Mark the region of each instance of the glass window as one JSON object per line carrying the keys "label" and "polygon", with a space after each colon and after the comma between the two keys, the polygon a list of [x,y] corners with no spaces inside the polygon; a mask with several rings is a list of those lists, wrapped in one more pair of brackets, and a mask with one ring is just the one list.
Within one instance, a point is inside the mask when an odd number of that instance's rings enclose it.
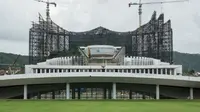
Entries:
{"label": "glass window", "polygon": [[53,73],[54,72],[53,69],[50,69],[50,72]]}
{"label": "glass window", "polygon": [[158,74],[161,74],[161,69],[158,69]]}
{"label": "glass window", "polygon": [[145,73],[148,74],[148,69],[145,69]]}
{"label": "glass window", "polygon": [[139,73],[139,69],[136,69],[136,72]]}
{"label": "glass window", "polygon": [[154,74],[157,74],[157,69],[152,69],[154,70]]}
{"label": "glass window", "polygon": [[79,72],[79,69],[77,69],[76,72]]}
{"label": "glass window", "polygon": [[153,70],[151,69],[150,69],[150,73],[151,75]]}
{"label": "glass window", "polygon": [[59,70],[55,69],[55,73],[59,72],[57,71]]}
{"label": "glass window", "polygon": [[66,71],[66,69],[63,69],[64,74]]}
{"label": "glass window", "polygon": [[46,69],[46,73],[49,73],[49,69]]}
{"label": "glass window", "polygon": [[128,72],[127,71],[127,69],[124,69],[124,73]]}
{"label": "glass window", "polygon": [[40,73],[40,69],[37,69],[37,73]]}
{"label": "glass window", "polygon": [[62,69],[59,69],[59,73],[63,72],[62,71]]}

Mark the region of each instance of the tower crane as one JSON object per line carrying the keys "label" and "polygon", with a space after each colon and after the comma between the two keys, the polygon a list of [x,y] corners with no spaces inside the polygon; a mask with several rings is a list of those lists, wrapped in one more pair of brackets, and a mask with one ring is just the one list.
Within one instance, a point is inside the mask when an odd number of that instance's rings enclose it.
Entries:
{"label": "tower crane", "polygon": [[54,5],[56,7],[58,5],[54,2],[49,2],[49,0],[45,1],[41,0],[34,0],[38,2],[46,3],[47,7],[46,8],[46,21],[49,21],[50,19],[50,11],[49,7],[50,5]]}
{"label": "tower crane", "polygon": [[156,2],[150,2],[142,3],[141,0],[139,0],[139,3],[132,3],[132,2],[127,5],[130,7],[133,5],[138,5],[139,7],[138,11],[139,17],[139,27],[141,27],[142,23],[142,6],[144,5],[148,5],[159,4],[170,3],[174,3],[181,2],[190,1],[188,0],[180,0],[170,1]]}

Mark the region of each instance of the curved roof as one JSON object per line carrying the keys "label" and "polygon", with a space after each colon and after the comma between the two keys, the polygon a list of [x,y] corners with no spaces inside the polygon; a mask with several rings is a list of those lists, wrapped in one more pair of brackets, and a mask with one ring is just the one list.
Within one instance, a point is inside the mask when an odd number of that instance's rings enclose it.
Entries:
{"label": "curved roof", "polygon": [[63,74],[57,73],[52,73],[44,74],[46,73],[40,74],[26,74],[16,75],[0,76],[0,87],[3,86],[12,86],[28,84],[39,84],[58,83],[63,83],[70,82],[68,83],[79,82],[107,82],[126,83],[130,83],[149,84],[155,84],[171,86],[188,87],[193,87],[200,88],[200,77],[179,76],[169,75],[160,75],[146,74],[148,75],[141,74],[121,73],[114,73],[114,74],[109,72],[105,73],[91,72],[85,73],[78,72],[74,73],[61,73]]}

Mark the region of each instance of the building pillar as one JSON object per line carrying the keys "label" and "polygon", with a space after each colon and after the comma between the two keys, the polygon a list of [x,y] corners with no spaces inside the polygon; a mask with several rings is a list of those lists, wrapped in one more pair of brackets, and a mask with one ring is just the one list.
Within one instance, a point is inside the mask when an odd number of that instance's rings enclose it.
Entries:
{"label": "building pillar", "polygon": [[112,99],[116,99],[116,83],[113,83],[112,88]]}
{"label": "building pillar", "polygon": [[190,88],[190,99],[193,100],[193,88]]}
{"label": "building pillar", "polygon": [[163,68],[160,68],[161,74],[162,76],[163,74]]}
{"label": "building pillar", "polygon": [[70,84],[68,83],[66,83],[66,99],[70,99]]}
{"label": "building pillar", "polygon": [[177,75],[176,70],[176,68],[174,68],[174,75]]}
{"label": "building pillar", "polygon": [[25,98],[22,99],[26,100],[27,98],[27,93],[28,89],[27,91],[27,85],[24,85],[24,93],[23,97]]}
{"label": "building pillar", "polygon": [[38,69],[36,67],[35,72],[37,75],[38,73]]}
{"label": "building pillar", "polygon": [[159,70],[157,68],[156,70],[156,74],[158,75],[159,74]]}
{"label": "building pillar", "polygon": [[160,90],[159,85],[156,85],[156,100],[159,100],[160,98]]}

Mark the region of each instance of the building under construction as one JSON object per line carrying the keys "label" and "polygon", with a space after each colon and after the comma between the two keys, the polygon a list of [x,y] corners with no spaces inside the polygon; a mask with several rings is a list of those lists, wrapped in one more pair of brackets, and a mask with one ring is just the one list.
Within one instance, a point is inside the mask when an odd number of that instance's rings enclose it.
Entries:
{"label": "building under construction", "polygon": [[83,32],[74,32],[66,30],[62,28],[55,23],[49,18],[48,21],[43,19],[41,15],[39,15],[39,21],[32,24],[32,28],[30,28],[29,45],[29,60],[30,64],[35,64],[38,62],[44,61],[49,58],[58,57],[64,54],[66,55],[70,55],[70,53],[76,53],[79,51],[76,51],[79,46],[96,45],[105,45],[124,46],[126,49],[126,56],[134,56],[149,57],[153,58],[160,59],[165,62],[173,63],[173,44],[171,23],[169,19],[165,24],[164,19],[164,14],[162,14],[157,18],[155,11],[152,16],[150,21],[134,31],[124,32],[120,32],[112,31],[101,26],[92,30]]}

